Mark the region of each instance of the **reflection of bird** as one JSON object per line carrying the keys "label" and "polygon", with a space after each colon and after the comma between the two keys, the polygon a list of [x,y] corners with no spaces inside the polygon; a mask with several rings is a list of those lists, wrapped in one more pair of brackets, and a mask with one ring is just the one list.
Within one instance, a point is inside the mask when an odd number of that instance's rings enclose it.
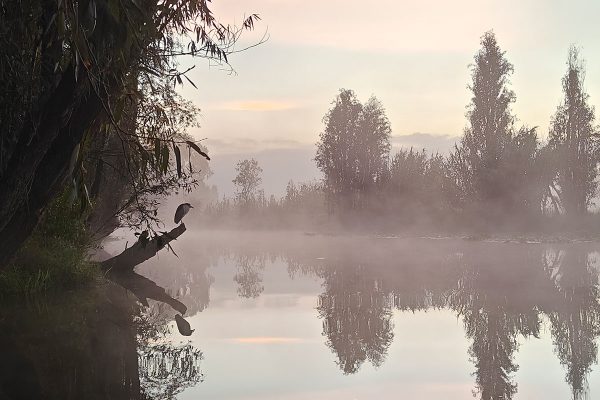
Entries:
{"label": "reflection of bird", "polygon": [[177,208],[175,213],[174,222],[177,224],[181,221],[184,216],[188,213],[191,208],[193,208],[190,203],[181,203]]}
{"label": "reflection of bird", "polygon": [[175,314],[175,319],[177,326],[177,327],[181,335],[186,336],[190,336],[194,331],[191,327],[189,323],[179,314]]}

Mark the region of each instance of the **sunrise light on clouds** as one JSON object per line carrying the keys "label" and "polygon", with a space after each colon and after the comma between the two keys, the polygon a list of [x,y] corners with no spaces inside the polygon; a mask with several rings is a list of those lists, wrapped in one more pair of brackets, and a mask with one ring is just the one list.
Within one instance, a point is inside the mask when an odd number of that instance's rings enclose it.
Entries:
{"label": "sunrise light on clouds", "polygon": [[[570,9],[572,2],[562,1],[420,1],[381,1],[367,6],[361,1],[340,1],[259,0],[254,2],[215,2],[215,11],[229,22],[240,21],[245,14],[258,13],[262,18],[254,33],[246,36],[241,47],[259,40],[267,32],[268,42],[231,57],[234,75],[202,66],[192,71],[204,85],[198,90],[183,90],[203,110],[217,109],[217,113],[204,113],[201,130],[195,132],[198,137],[217,137],[221,140],[249,136],[258,142],[284,138],[307,144],[314,143],[322,127],[321,119],[340,88],[354,89],[363,101],[373,94],[381,100],[390,118],[394,135],[405,135],[420,132],[435,135],[460,136],[465,125],[464,112],[470,97],[467,88],[473,55],[478,50],[480,35],[492,29],[516,69],[511,82],[518,98],[513,109],[521,122],[530,126],[538,126],[542,137],[546,137],[549,120],[560,98],[560,84],[569,45],[578,43],[591,71],[600,64],[600,50],[594,23],[577,23],[600,13],[600,3],[593,1],[577,1],[578,7]],[[593,105],[600,99],[600,76],[589,73],[586,83]],[[569,8],[570,18],[563,18]]]}
{"label": "sunrise light on clouds", "polygon": [[391,399],[447,400],[599,399],[600,279],[600,0],[102,0],[0,0],[0,295],[0,399],[344,400]]}
{"label": "sunrise light on clouds", "polygon": [[[206,138],[213,155],[237,153],[240,160],[246,157],[263,157],[265,151],[270,151],[269,157],[281,158],[272,149],[296,147],[303,155],[307,180],[317,178],[308,167],[314,156],[314,144],[323,128],[322,119],[340,88],[353,89],[363,102],[373,94],[381,101],[391,122],[393,137],[418,134],[425,140],[414,141],[414,136],[397,142],[402,146],[425,146],[432,151],[446,151],[462,133],[466,123],[465,112],[469,100],[470,68],[482,34],[492,29],[515,70],[510,80],[517,99],[512,108],[520,124],[537,127],[541,139],[547,138],[549,122],[561,97],[561,84],[568,49],[571,44],[580,45],[589,71],[585,82],[591,104],[600,104],[600,75],[591,72],[600,68],[600,48],[597,25],[589,19],[600,14],[600,2],[586,0],[574,2],[556,0],[508,1],[382,1],[366,6],[363,1],[347,0],[308,1],[288,0],[260,0],[253,2],[215,1],[215,12],[227,22],[238,22],[251,12],[262,16],[254,31],[241,39],[240,48],[256,43],[266,34],[267,42],[231,57],[234,74],[199,64],[190,75],[203,84],[196,90],[188,85],[182,89],[184,94],[202,109],[201,128],[192,131],[197,138]],[[216,171],[213,181],[226,188],[232,179]]]}
{"label": "sunrise light on clouds", "polygon": [[296,105],[288,102],[280,101],[258,100],[253,101],[229,102],[226,103],[218,104],[212,108],[218,110],[241,111],[274,111],[289,110],[297,107]]}

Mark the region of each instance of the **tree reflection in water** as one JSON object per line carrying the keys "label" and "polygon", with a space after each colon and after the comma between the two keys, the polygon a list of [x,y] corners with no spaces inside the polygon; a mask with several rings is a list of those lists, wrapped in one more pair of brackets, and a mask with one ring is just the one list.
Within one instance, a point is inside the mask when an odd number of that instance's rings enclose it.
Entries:
{"label": "tree reflection in water", "polygon": [[587,376],[591,370],[591,366],[597,362],[597,350],[596,339],[600,333],[600,311],[599,296],[597,284],[598,278],[598,272],[592,265],[592,256],[588,253],[561,250],[547,257],[550,277],[554,280],[557,294],[557,306],[548,312],[555,351],[561,363],[566,369],[566,381],[570,385],[574,400],[585,398],[587,390]]}
{"label": "tree reflection in water", "polygon": [[[0,397],[10,399],[171,399],[177,393],[201,380],[200,364],[202,353],[190,345],[174,346],[165,340],[168,319],[164,314],[148,315],[121,286],[111,283],[95,289],[71,293],[61,298],[41,299],[37,302],[25,305],[9,305],[4,303],[0,312],[0,344],[3,356],[0,371]],[[130,283],[138,285],[136,295],[151,298],[157,296],[158,287],[145,294],[143,289],[152,286],[148,280],[139,282],[134,279]]]}
{"label": "tree reflection in water", "polygon": [[264,290],[262,272],[265,267],[265,256],[260,254],[236,254],[234,257],[235,264],[237,265],[237,272],[233,278],[237,285],[237,292],[240,297],[245,298],[257,298]]}
{"label": "tree reflection in water", "polygon": [[[0,369],[1,394],[22,393],[28,398],[36,398],[41,392],[49,399],[168,399],[203,380],[200,364],[203,354],[188,344],[174,346],[167,338],[175,311],[190,316],[208,307],[212,278],[207,269],[225,258],[235,265],[234,284],[239,297],[256,298],[263,294],[267,263],[284,262],[291,278],[301,275],[317,278],[322,284],[316,307],[326,345],[335,355],[342,374],[358,374],[365,362],[377,367],[384,364],[394,337],[394,329],[402,329],[402,313],[442,309],[450,310],[460,318],[469,342],[469,357],[473,364],[475,395],[482,400],[513,399],[518,389],[515,374],[518,368],[515,359],[522,338],[536,338],[545,326],[552,335],[555,354],[565,370],[565,376],[575,400],[587,395],[587,377],[597,361],[597,340],[600,333],[600,311],[596,249],[595,244],[530,245],[511,243],[466,242],[461,240],[401,240],[330,238],[265,240],[260,238],[235,242],[218,238],[202,240],[198,248],[203,256],[182,254],[180,262],[171,267],[159,266],[161,272],[151,280],[135,273],[113,279],[121,285],[111,284],[86,293],[76,293],[50,303],[38,303],[15,307],[3,306],[0,319],[0,348],[3,358]],[[147,299],[158,300],[146,307]],[[179,294],[177,301],[169,293]],[[154,279],[169,290],[154,283]]]}
{"label": "tree reflection in water", "polygon": [[475,367],[476,391],[482,400],[503,399],[511,399],[518,389],[512,375],[518,368],[514,361],[515,354],[518,349],[518,336],[538,336],[541,322],[538,310],[532,302],[526,282],[530,283],[536,279],[536,272],[526,267],[531,264],[532,254],[527,247],[516,246],[507,252],[502,248],[468,252],[461,255],[460,260],[463,269],[459,276],[456,287],[448,292],[447,305],[462,317],[466,335],[472,342],[468,352]]}
{"label": "tree reflection in water", "polygon": [[176,347],[166,344],[159,345],[141,345],[138,349],[138,361],[139,365],[141,390],[145,399],[172,399],[186,388],[193,386],[202,381],[203,377],[199,369],[199,363],[202,358],[202,353],[189,344]]}
{"label": "tree reflection in water", "polygon": [[228,244],[228,252],[238,260],[238,293],[244,297],[256,297],[263,291],[262,274],[267,254],[272,260],[276,255],[287,263],[290,278],[300,275],[316,276],[322,280],[323,291],[318,298],[317,312],[323,323],[323,333],[344,375],[357,373],[366,360],[378,367],[384,362],[393,337],[392,310],[425,311],[432,308],[445,308],[454,311],[462,319],[466,337],[470,339],[469,356],[474,365],[475,395],[483,400],[512,399],[518,388],[513,376],[518,367],[515,360],[521,338],[538,337],[546,323],[550,328],[558,358],[566,370],[566,380],[571,388],[574,400],[586,394],[586,378],[597,359],[596,340],[600,333],[600,308],[598,288],[598,270],[591,265],[595,248],[593,244],[551,245],[537,244],[469,242],[457,240],[437,241],[435,248],[429,240],[396,240],[388,241],[368,239],[359,245],[347,239],[266,241],[246,240],[239,246]]}
{"label": "tree reflection in water", "polygon": [[383,291],[381,282],[371,278],[370,274],[365,274],[360,265],[353,268],[328,268],[322,271],[324,291],[319,297],[317,310],[323,321],[323,333],[327,338],[327,344],[338,357],[338,364],[345,374],[351,374],[357,372],[364,361],[369,360],[375,367],[379,366],[384,362],[387,350],[393,339],[393,326],[391,320],[390,294]]}

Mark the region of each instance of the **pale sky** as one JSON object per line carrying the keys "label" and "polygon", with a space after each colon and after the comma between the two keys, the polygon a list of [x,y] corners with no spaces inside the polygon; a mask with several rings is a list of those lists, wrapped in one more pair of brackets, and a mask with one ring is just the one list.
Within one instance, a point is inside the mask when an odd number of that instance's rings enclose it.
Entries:
{"label": "pale sky", "polygon": [[246,36],[245,43],[255,41],[268,29],[269,40],[260,46],[230,57],[237,74],[230,75],[199,60],[190,75],[200,89],[186,87],[181,91],[202,109],[201,128],[192,133],[198,138],[208,138],[205,143],[216,158],[221,154],[242,158],[260,152],[282,149],[306,149],[308,167],[314,154],[314,145],[323,126],[322,119],[340,88],[353,89],[364,102],[373,94],[382,101],[391,122],[394,137],[417,133],[441,136],[443,142],[438,145],[428,139],[427,146],[433,150],[445,150],[448,136],[460,136],[466,122],[464,114],[470,95],[466,87],[470,79],[469,65],[479,47],[480,36],[487,30],[495,31],[500,45],[516,69],[511,82],[518,99],[512,108],[522,124],[539,127],[544,138],[547,134],[549,120],[561,98],[561,83],[569,44],[580,45],[587,67],[586,87],[593,105],[600,104],[600,5],[599,0],[523,0],[519,1],[427,0],[412,1],[384,0],[369,2],[354,0],[258,0],[246,1],[216,0],[213,4],[214,13],[225,22],[238,22],[248,13],[258,13],[262,19],[256,26],[256,32]]}

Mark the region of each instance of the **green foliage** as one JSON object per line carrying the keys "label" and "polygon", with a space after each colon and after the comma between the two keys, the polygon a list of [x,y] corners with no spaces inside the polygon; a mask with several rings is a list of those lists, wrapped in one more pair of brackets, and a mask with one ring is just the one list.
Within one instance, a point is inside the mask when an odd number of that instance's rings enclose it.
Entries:
{"label": "green foliage", "polygon": [[423,212],[434,214],[440,211],[446,211],[449,206],[448,189],[450,187],[445,158],[439,154],[429,155],[425,150],[419,151],[412,149],[400,149],[391,160],[388,173],[382,182],[380,190],[384,193],[382,201],[384,209],[391,210],[397,214],[412,214],[416,208]]}
{"label": "green foliage", "polygon": [[[0,8],[0,88],[5,95],[0,101],[0,119],[3,123],[3,133],[0,139],[0,236],[9,240],[0,241],[0,264],[4,267],[35,228],[46,208],[67,181],[74,186],[83,206],[96,200],[102,183],[108,183],[120,195],[108,199],[115,208],[106,213],[120,215],[122,224],[138,230],[155,228],[161,223],[156,217],[157,200],[168,194],[193,187],[198,173],[193,171],[191,157],[193,151],[208,160],[208,155],[186,135],[187,129],[197,124],[198,109],[179,95],[174,87],[186,81],[195,86],[185,74],[190,70],[179,70],[178,56],[198,57],[228,67],[228,55],[242,50],[234,46],[243,32],[253,29],[259,17],[255,13],[243,18],[239,27],[222,24],[212,13],[210,0],[185,0],[172,2],[127,0],[24,0],[3,2]],[[189,168],[184,169],[178,144],[187,147]],[[112,182],[103,175],[111,168],[119,178]]]}
{"label": "green foliage", "polygon": [[80,208],[77,204],[71,204],[69,197],[66,193],[55,200],[48,209],[41,224],[18,252],[13,262],[0,272],[0,296],[26,296],[38,294],[45,292],[71,288],[86,284],[97,275],[97,270],[94,264],[86,260],[91,245],[89,235],[85,228],[85,216],[79,212]]}
{"label": "green foliage", "polygon": [[483,220],[505,220],[507,216],[516,220],[525,216],[537,218],[546,211],[548,200],[552,195],[551,188],[554,177],[553,161],[546,150],[541,149],[536,128],[515,128],[515,118],[509,106],[515,101],[515,95],[509,86],[509,79],[513,71],[513,67],[499,47],[493,32],[486,32],[481,39],[481,48],[475,56],[475,62],[472,68],[472,82],[469,87],[473,94],[467,113],[468,123],[460,143],[451,154],[448,161],[448,174],[454,185],[452,200],[458,207]]}

